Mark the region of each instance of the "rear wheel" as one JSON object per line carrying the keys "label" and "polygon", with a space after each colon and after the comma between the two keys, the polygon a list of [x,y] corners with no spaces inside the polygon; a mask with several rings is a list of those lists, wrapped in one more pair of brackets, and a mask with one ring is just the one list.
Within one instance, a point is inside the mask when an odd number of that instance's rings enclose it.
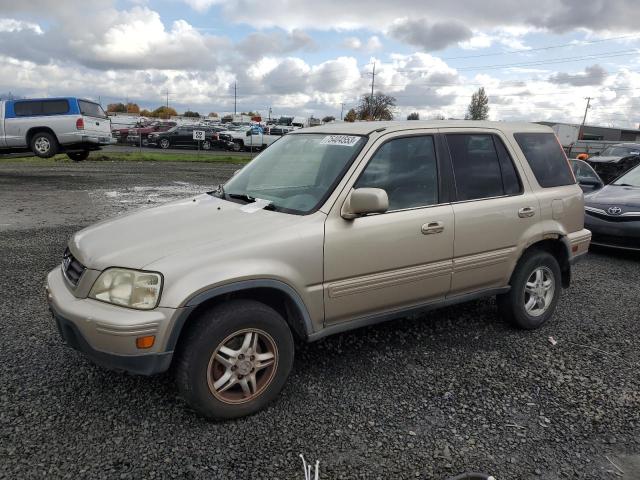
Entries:
{"label": "rear wheel", "polygon": [[201,144],[203,150],[210,150],[211,148],[211,142],[207,140],[206,140],[202,142],[202,146]]}
{"label": "rear wheel", "polygon": [[559,265],[555,257],[546,251],[532,250],[524,255],[519,262],[512,276],[510,284],[511,288],[509,292],[497,297],[498,308],[502,316],[516,326],[525,329],[534,329],[540,327],[553,315],[558,302],[561,290],[561,273]]}
{"label": "rear wheel", "polygon": [[225,419],[245,416],[259,411],[275,398],[282,388],[291,369],[294,355],[294,346],[291,332],[286,322],[276,311],[261,303],[250,300],[237,300],[215,307],[202,315],[187,333],[181,343],[176,364],[176,380],[181,393],[190,406],[200,414],[209,418]]}
{"label": "rear wheel", "polygon": [[90,153],[90,151],[86,150],[82,151],[76,152],[67,152],[67,156],[72,160],[77,162],[82,161],[87,159]]}
{"label": "rear wheel", "polygon": [[170,142],[168,139],[164,138],[160,140],[159,144],[162,149],[168,149],[170,146]]}
{"label": "rear wheel", "polygon": [[233,146],[232,149],[237,152],[242,151],[244,147],[244,143],[242,140],[238,140],[233,142]]}
{"label": "rear wheel", "polygon": [[35,155],[42,158],[49,158],[55,155],[58,151],[59,147],[56,137],[52,133],[46,132],[37,132],[32,137],[30,143],[30,148]]}

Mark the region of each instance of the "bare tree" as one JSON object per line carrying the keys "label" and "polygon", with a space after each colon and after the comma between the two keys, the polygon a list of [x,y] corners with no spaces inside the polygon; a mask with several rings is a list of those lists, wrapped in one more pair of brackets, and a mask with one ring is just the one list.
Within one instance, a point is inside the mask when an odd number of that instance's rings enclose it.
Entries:
{"label": "bare tree", "polygon": [[378,92],[373,95],[366,95],[362,96],[356,109],[358,119],[363,120],[368,120],[372,121],[379,120],[393,120],[394,109],[396,100],[394,97]]}

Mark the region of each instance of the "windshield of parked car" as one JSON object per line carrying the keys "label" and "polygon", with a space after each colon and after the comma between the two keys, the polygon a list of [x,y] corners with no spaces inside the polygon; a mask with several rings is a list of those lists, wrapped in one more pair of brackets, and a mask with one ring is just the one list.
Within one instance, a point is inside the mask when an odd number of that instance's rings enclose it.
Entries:
{"label": "windshield of parked car", "polygon": [[315,210],[326,198],[367,141],[367,137],[347,135],[306,134],[291,134],[283,137],[274,143],[246,166],[224,186],[224,197],[229,200],[247,203],[260,199],[270,202],[270,208],[289,213],[304,214]]}
{"label": "windshield of parked car", "polygon": [[601,156],[612,156],[621,157],[633,155],[640,155],[640,146],[611,146],[606,148],[601,152]]}
{"label": "windshield of parked car", "polygon": [[586,181],[601,182],[601,180],[595,171],[585,162],[581,160],[571,160],[572,169],[576,178],[579,183]]}
{"label": "windshield of parked car", "polygon": [[616,181],[612,183],[613,185],[624,186],[630,186],[640,188],[640,165],[621,176]]}

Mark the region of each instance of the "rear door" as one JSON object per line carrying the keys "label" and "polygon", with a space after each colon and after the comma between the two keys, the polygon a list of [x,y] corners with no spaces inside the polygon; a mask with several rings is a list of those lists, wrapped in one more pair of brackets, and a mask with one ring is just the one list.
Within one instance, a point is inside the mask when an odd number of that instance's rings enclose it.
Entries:
{"label": "rear door", "polygon": [[111,138],[111,122],[101,106],[97,103],[86,100],[77,100],[79,109],[84,121],[84,130],[87,135],[102,138]]}
{"label": "rear door", "polygon": [[480,130],[442,129],[450,157],[455,187],[455,199],[453,206],[455,221],[455,235],[451,295],[454,296],[507,285],[513,266],[526,242],[535,236],[540,228],[540,210],[537,198],[524,178],[519,175],[513,156],[508,149],[506,139],[502,133],[494,130]]}

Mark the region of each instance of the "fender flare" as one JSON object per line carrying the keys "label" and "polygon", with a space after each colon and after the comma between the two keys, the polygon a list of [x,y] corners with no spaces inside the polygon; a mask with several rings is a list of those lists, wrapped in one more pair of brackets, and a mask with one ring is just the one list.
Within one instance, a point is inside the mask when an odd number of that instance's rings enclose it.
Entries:
{"label": "fender flare", "polygon": [[281,281],[272,279],[256,279],[237,282],[206,289],[190,297],[183,305],[183,311],[175,321],[166,346],[166,351],[172,351],[176,348],[179,337],[190,315],[194,309],[206,301],[227,294],[258,288],[270,288],[279,290],[289,297],[303,322],[304,332],[307,339],[314,333],[313,324],[307,308],[298,292],[289,285]]}

